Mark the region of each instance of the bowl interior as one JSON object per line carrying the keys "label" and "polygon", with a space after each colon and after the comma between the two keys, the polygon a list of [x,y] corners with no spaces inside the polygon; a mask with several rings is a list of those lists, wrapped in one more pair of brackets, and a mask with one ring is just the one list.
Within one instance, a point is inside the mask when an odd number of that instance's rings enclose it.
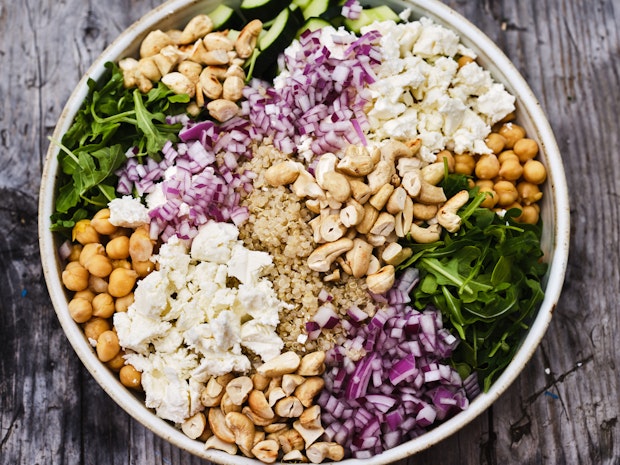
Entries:
{"label": "bowl interior", "polygon": [[[399,10],[410,8],[415,18],[426,16],[458,33],[463,43],[477,53],[479,63],[484,67],[517,98],[517,120],[526,130],[529,137],[537,140],[541,149],[539,157],[548,170],[548,179],[544,186],[541,213],[544,224],[542,246],[549,269],[544,283],[545,297],[534,323],[512,362],[487,393],[481,394],[470,404],[469,408],[425,434],[366,460],[350,459],[343,461],[348,463],[361,462],[378,465],[404,458],[431,446],[457,431],[489,407],[511,384],[531,357],[543,336],[559,298],[567,262],[569,239],[569,211],[567,187],[561,157],[551,129],[537,100],[522,77],[508,59],[494,43],[466,19],[436,0],[387,1],[390,6]],[[60,279],[61,272],[57,238],[50,231],[50,217],[54,207],[58,146],[50,144],[42,178],[39,205],[39,233],[42,264],[47,285],[57,316],[72,346],[86,367],[101,386],[123,409],[150,430],[179,447],[215,463],[256,464],[255,460],[211,450],[204,450],[201,443],[190,439],[169,423],[157,417],[145,407],[142,398],[131,393],[98,359],[79,326],[70,317],[67,307],[67,298]],[[53,140],[60,140],[71,124],[87,93],[87,78],[98,79],[103,75],[105,62],[136,54],[141,41],[151,29],[165,29],[185,24],[193,15],[211,11],[219,2],[215,0],[171,0],[153,10],[121,34],[93,64],[70,97],[61,115],[53,136]]]}

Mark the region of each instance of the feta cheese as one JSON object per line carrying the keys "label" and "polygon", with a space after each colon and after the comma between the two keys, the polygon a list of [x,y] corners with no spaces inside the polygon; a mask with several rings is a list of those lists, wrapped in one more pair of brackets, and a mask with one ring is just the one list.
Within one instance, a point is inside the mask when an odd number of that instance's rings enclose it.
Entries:
{"label": "feta cheese", "polygon": [[109,202],[108,206],[110,210],[110,216],[109,220],[112,225],[130,228],[137,228],[150,222],[150,218],[148,213],[148,209],[137,199],[128,195],[113,200]]}

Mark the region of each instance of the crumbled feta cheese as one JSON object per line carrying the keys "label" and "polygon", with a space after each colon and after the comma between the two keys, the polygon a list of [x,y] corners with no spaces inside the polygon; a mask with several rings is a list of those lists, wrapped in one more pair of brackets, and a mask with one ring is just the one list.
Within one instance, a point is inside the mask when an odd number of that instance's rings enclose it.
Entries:
{"label": "crumbled feta cheese", "polygon": [[150,218],[148,213],[148,209],[137,199],[128,195],[113,200],[109,202],[108,206],[110,210],[110,216],[109,220],[112,225],[130,228],[137,228],[150,222]]}

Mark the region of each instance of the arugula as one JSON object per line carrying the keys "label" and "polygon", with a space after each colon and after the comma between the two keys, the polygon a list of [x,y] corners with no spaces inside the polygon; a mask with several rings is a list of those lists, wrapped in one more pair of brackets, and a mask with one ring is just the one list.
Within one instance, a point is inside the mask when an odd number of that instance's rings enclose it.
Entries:
{"label": "arugula", "polygon": [[60,170],[57,182],[56,210],[52,215],[52,230],[67,234],[76,222],[89,216],[116,197],[115,188],[118,180],[115,173],[126,160],[126,151],[132,148],[141,163],[148,157],[157,161],[161,160],[161,149],[168,140],[176,143],[181,124],[166,124],[166,116],[182,113],[189,99],[189,95],[176,95],[160,82],[145,95],[136,89],[124,88],[122,73],[115,63],[110,62],[105,64],[108,72],[100,84],[88,79],[88,94],[69,129],[60,141],[54,141],[61,149],[58,155]]}
{"label": "arugula", "polygon": [[461,342],[453,354],[452,362],[464,378],[472,371],[477,371],[485,392],[512,359],[522,340],[544,295],[540,282],[548,267],[540,260],[543,254],[540,247],[541,225],[520,224],[513,219],[521,213],[516,209],[509,210],[502,219],[493,212],[479,206],[486,194],[471,191],[469,203],[459,213],[462,219],[461,229],[453,234],[444,233],[441,240],[431,244],[418,244],[408,239],[404,243],[414,251],[412,257],[401,265],[399,269],[414,266],[420,270],[420,282],[411,293],[415,308],[423,309],[430,305],[439,308],[448,320],[446,324],[459,335]]}

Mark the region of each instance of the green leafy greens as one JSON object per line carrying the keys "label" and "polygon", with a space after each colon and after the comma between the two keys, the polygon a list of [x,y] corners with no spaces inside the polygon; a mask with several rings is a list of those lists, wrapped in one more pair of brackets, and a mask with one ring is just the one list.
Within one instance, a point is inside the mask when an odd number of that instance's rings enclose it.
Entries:
{"label": "green leafy greens", "polygon": [[115,190],[117,178],[114,173],[126,160],[125,152],[132,147],[141,163],[147,156],[159,162],[161,158],[161,149],[168,140],[176,142],[180,124],[166,124],[166,116],[182,113],[189,99],[189,95],[176,95],[161,82],[145,95],[136,89],[124,88],[122,73],[116,64],[110,62],[105,65],[108,71],[100,86],[92,78],[88,82],[88,95],[69,129],[60,142],[54,141],[61,148],[58,157],[61,172],[57,184],[56,210],[52,216],[52,230],[66,233],[78,221],[87,217],[103,207],[116,196]]}
{"label": "green leafy greens", "polygon": [[541,226],[518,223],[513,219],[521,213],[516,209],[509,210],[503,218],[488,209],[479,207],[486,194],[472,191],[473,198],[459,213],[462,219],[461,229],[453,234],[444,233],[442,240],[429,244],[405,243],[414,250],[412,257],[399,266],[400,269],[413,266],[420,270],[420,281],[412,293],[414,305],[421,310],[430,305],[439,308],[461,340],[452,357],[452,362],[464,378],[473,370],[477,371],[485,392],[512,359],[544,295],[541,280],[548,266],[540,260],[543,254],[540,246]]}

